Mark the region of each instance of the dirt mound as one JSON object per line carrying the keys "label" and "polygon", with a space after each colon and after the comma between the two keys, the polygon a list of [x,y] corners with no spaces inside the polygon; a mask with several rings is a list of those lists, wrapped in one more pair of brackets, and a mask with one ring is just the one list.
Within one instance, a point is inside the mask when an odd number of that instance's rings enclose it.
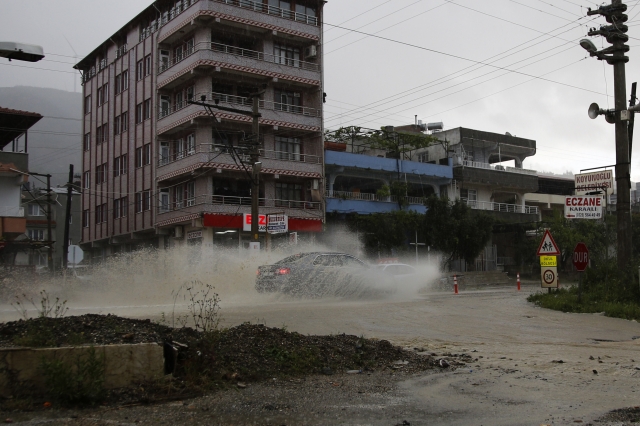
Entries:
{"label": "dirt mound", "polygon": [[374,371],[387,371],[404,374],[433,369],[451,369],[473,360],[467,355],[450,355],[438,359],[432,354],[421,354],[394,346],[390,342],[343,334],[323,336],[307,336],[281,328],[270,328],[263,325],[246,323],[232,328],[203,333],[187,327],[173,328],[146,320],[137,320],[108,315],[85,315],[60,318],[40,318],[0,324],[0,347],[30,346],[35,347],[51,347],[86,344],[98,345],[109,344],[158,343],[171,353],[171,365],[175,364],[172,380],[144,386],[143,390],[124,390],[110,394],[115,401],[158,400],[158,395],[171,396],[197,395],[211,390],[274,378],[295,377],[318,374],[358,374]]}

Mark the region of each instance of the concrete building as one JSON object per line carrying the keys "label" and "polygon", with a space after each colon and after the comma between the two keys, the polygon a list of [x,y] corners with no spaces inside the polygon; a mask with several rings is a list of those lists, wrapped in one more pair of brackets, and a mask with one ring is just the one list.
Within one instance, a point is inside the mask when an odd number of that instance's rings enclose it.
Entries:
{"label": "concrete building", "polygon": [[250,181],[243,161],[251,131],[251,118],[237,113],[216,110],[214,121],[203,107],[187,103],[192,99],[218,103],[222,107],[250,110],[250,94],[266,87],[260,101],[261,162],[260,213],[285,213],[288,217],[289,230],[299,232],[302,238],[321,231],[324,216],[321,193],[323,171],[322,126],[322,12],[323,0],[266,1],[238,0],[157,0],[75,66],[82,71],[84,88],[83,228],[82,241],[95,255],[102,256],[147,245],[162,248],[176,244],[199,243],[242,247],[249,242],[249,233],[244,231],[245,215],[250,213]]}
{"label": "concrete building", "polygon": [[26,220],[24,210],[21,203],[21,187],[27,180],[27,174],[29,170],[28,159],[28,130],[43,117],[36,113],[16,110],[0,107],[0,256],[4,265],[13,265],[16,255],[20,250],[20,243],[15,240],[26,231]]}

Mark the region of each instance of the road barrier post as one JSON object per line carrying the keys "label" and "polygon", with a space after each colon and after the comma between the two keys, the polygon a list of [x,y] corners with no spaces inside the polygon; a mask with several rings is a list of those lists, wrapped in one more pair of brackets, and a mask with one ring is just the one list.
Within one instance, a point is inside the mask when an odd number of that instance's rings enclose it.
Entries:
{"label": "road barrier post", "polygon": [[517,276],[517,290],[520,291],[521,291],[521,286],[520,275],[518,271]]}
{"label": "road barrier post", "polygon": [[458,289],[457,275],[455,273],[454,275],[454,294],[459,294]]}

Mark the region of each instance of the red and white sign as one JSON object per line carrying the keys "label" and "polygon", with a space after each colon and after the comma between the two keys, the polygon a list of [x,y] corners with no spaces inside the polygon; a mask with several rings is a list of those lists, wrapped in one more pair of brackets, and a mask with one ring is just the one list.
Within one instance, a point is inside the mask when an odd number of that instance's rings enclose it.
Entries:
{"label": "red and white sign", "polygon": [[589,261],[589,252],[587,247],[584,243],[580,242],[576,246],[574,250],[573,257],[573,263],[577,271],[583,272],[588,265]]}
{"label": "red and white sign", "polygon": [[613,171],[609,170],[603,170],[605,171],[594,172],[575,175],[575,186],[577,195],[584,195],[588,192],[601,191],[611,194],[613,191]]}
{"label": "red and white sign", "polygon": [[553,238],[548,230],[546,230],[537,252],[537,256],[555,256],[561,254],[559,249]]}
{"label": "red and white sign", "polygon": [[[250,214],[246,214],[246,212],[243,216],[243,231],[247,232],[251,232],[252,219],[252,215]],[[259,232],[266,232],[267,226],[267,216],[265,215],[260,214],[259,217]]]}
{"label": "red and white sign", "polygon": [[604,202],[602,196],[567,196],[565,199],[565,218],[570,219],[602,219]]}

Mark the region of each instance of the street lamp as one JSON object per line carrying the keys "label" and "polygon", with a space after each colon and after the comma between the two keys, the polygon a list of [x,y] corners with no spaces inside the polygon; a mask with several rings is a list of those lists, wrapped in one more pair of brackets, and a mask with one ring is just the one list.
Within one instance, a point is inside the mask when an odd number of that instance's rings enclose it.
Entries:
{"label": "street lamp", "polygon": [[31,62],[37,62],[45,57],[42,46],[13,42],[0,42],[0,57],[8,58],[10,62],[12,59]]}

